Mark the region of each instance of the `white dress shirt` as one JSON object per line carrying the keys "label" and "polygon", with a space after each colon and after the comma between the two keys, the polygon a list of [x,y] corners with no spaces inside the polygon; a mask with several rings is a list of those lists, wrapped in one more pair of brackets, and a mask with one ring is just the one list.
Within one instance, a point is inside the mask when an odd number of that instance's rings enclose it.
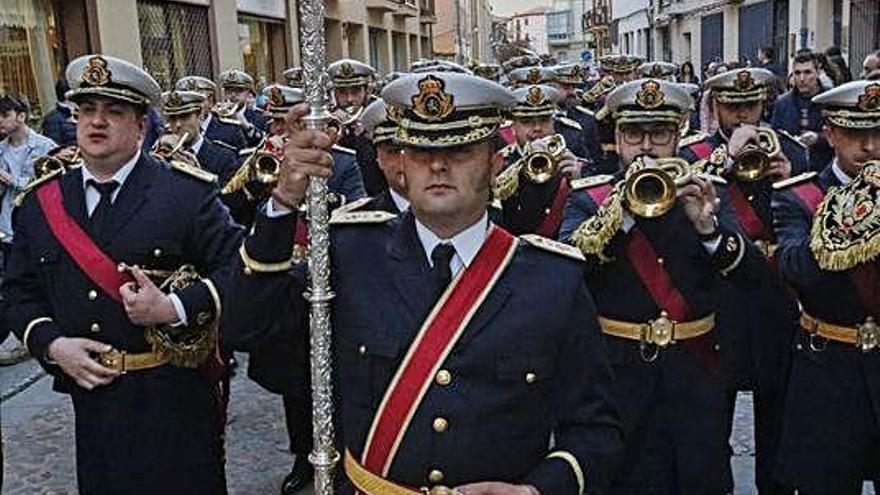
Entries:
{"label": "white dress shirt", "polygon": [[837,158],[835,157],[831,165],[832,171],[836,178],[840,181],[842,185],[846,185],[852,182],[854,179],[845,173],[840,167]]}
{"label": "white dress shirt", "polygon": [[436,246],[442,243],[451,244],[455,250],[455,254],[450,261],[450,268],[454,278],[462,269],[470,266],[486,239],[488,226],[488,214],[484,213],[482,217],[475,223],[449,239],[441,239],[417,219],[415,221],[416,232],[425,252],[429,266],[433,266],[431,254]]}
{"label": "white dress shirt", "polygon": [[401,195],[396,192],[392,189],[389,188],[389,192],[392,199],[394,203],[400,212],[406,211],[409,207],[409,201]]}

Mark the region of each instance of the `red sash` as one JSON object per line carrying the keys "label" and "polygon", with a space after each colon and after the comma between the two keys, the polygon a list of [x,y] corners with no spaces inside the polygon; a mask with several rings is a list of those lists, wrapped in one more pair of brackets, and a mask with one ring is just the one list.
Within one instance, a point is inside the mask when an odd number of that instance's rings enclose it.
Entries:
{"label": "red sash", "polygon": [[562,221],[565,206],[571,190],[568,179],[562,178],[558,186],[552,203],[550,209],[536,230],[537,234],[548,238],[555,239]]}
{"label": "red sash", "polygon": [[714,148],[706,141],[700,141],[689,146],[689,148],[696,156],[698,160],[704,159],[710,156]]}
{"label": "red sash", "polygon": [[604,201],[611,191],[613,186],[610,184],[603,184],[603,185],[591,188],[586,191],[597,206],[601,206]]}
{"label": "red sash", "polygon": [[409,423],[417,410],[438,370],[512,258],[517,246],[517,239],[501,228],[492,226],[487,238],[471,265],[461,272],[449,286],[426,319],[386,391],[380,406],[375,415],[366,441],[362,458],[363,466],[370,471],[383,476],[387,475]]}
{"label": "red sash", "polygon": [[[857,265],[849,271],[850,276],[861,304],[868,314],[880,318],[880,268],[877,261],[873,263],[866,263]],[[811,182],[798,185],[792,189],[793,192],[803,205],[811,214],[815,213],[825,196],[824,191],[816,184]]]}
{"label": "red sash", "polygon": [[743,193],[738,184],[733,183],[729,189],[731,199],[734,210],[744,232],[750,240],[766,240],[771,239],[771,235],[766,226]]}
{"label": "red sash", "polygon": [[[655,303],[661,310],[666,311],[670,318],[677,321],[688,321],[690,309],[682,294],[675,286],[670,276],[663,265],[657,262],[658,257],[648,239],[635,225],[629,232],[629,240],[626,246],[626,254],[637,275]],[[709,340],[703,338],[687,339],[686,344],[709,368],[714,370],[717,365],[717,360],[709,345]],[[587,190],[593,201],[601,205],[612,189],[610,183]]]}
{"label": "red sash", "polygon": [[88,235],[67,212],[63,206],[63,199],[58,181],[52,181],[40,188],[36,193],[41,208],[51,231],[56,239],[88,278],[103,290],[110,297],[117,302],[122,303],[119,288],[124,284],[133,280],[127,272],[120,272],[116,263],[100,249]]}

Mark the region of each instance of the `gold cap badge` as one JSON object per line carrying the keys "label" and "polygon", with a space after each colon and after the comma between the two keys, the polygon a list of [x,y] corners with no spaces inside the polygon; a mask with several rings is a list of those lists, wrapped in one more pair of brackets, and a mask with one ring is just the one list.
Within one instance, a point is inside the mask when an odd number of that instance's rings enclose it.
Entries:
{"label": "gold cap badge", "polygon": [[738,72],[734,81],[734,88],[738,91],[742,92],[752,90],[755,86],[755,82],[752,77],[751,73],[746,70],[741,70],[743,71]]}
{"label": "gold cap badge", "polygon": [[546,99],[545,96],[540,87],[533,86],[530,87],[526,96],[526,103],[532,106],[539,106],[543,104]]}
{"label": "gold cap badge", "polygon": [[413,109],[414,113],[423,119],[429,121],[440,121],[449,115],[454,109],[453,96],[444,92],[445,85],[444,81],[432,75],[430,75],[418,82],[419,90],[419,94],[412,97]]}
{"label": "gold cap badge", "polygon": [[111,73],[107,68],[107,62],[101,56],[96,56],[89,59],[86,66],[83,71],[82,76],[82,81],[91,86],[103,86],[110,83]]}
{"label": "gold cap badge", "polygon": [[880,83],[876,84],[872,84],[865,87],[864,93],[858,97],[858,108],[863,111],[868,112],[872,112],[880,110]]}
{"label": "gold cap badge", "polygon": [[636,93],[635,100],[638,105],[646,109],[653,109],[662,105],[665,101],[665,97],[658,83],[650,80],[643,83],[640,90]]}

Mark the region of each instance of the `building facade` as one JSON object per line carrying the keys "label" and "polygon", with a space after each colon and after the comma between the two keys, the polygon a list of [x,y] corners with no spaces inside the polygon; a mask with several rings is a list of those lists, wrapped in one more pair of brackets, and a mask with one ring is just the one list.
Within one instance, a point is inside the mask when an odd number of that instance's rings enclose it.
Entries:
{"label": "building facade", "polygon": [[[199,75],[215,79],[225,69],[242,68],[262,84],[283,80],[283,69],[300,63],[298,0],[16,0],[2,2],[0,13],[0,92],[17,92],[27,95],[38,118],[51,110],[55,103],[54,85],[69,61],[85,53],[100,52],[122,58],[145,67],[166,90],[182,75]],[[326,25],[327,61],[349,57],[367,62],[384,72],[407,69],[412,61],[432,55],[433,0],[326,0]]]}
{"label": "building facade", "polygon": [[574,62],[582,60],[582,53],[588,48],[582,20],[584,16],[586,4],[583,0],[554,0],[550,11],[547,15],[547,36],[549,52],[560,62]]}
{"label": "building facade", "polygon": [[539,6],[523,12],[515,13],[505,18],[508,40],[513,43],[522,44],[538,54],[550,53],[547,34],[547,15],[550,11],[549,7]]}
{"label": "building facade", "polygon": [[464,64],[492,61],[494,57],[490,40],[493,16],[488,0],[431,0],[435,2],[436,22],[434,29],[433,56],[437,58],[451,60]]}
{"label": "building facade", "polygon": [[758,49],[767,46],[775,48],[777,63],[786,68],[798,49],[807,48],[821,52],[832,46],[839,46],[850,67],[857,73],[865,56],[880,47],[880,0],[658,0],[651,2],[643,0],[614,0],[610,30],[614,51],[636,53],[650,58],[678,63],[689,61],[698,67],[716,60],[750,62],[755,63]]}

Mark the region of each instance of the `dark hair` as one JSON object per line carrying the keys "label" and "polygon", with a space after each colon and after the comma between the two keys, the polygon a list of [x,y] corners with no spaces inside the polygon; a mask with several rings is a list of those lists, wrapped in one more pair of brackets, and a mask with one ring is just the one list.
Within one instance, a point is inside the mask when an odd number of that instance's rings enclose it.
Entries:
{"label": "dark hair", "polygon": [[836,46],[830,46],[825,52],[826,56],[830,57],[841,56],[842,54],[840,47]]}
{"label": "dark hair", "polygon": [[59,102],[67,100],[65,94],[69,91],[70,87],[68,81],[64,78],[60,78],[56,83],[55,87],[55,91],[56,97]]}
{"label": "dark hair", "polygon": [[690,61],[686,61],[681,64],[680,69],[680,73],[684,73],[686,67],[691,75],[695,75],[694,73],[694,69],[693,65]]}
{"label": "dark hair", "polygon": [[15,93],[10,93],[0,97],[0,113],[4,114],[10,111],[13,111],[17,114],[23,113],[27,115],[30,111],[30,106],[26,97],[23,95]]}
{"label": "dark hair", "polygon": [[806,49],[803,49],[798,51],[795,55],[793,60],[793,64],[812,63],[817,70],[818,70],[821,66],[816,54],[810,50]]}
{"label": "dark hair", "polygon": [[769,59],[774,59],[775,57],[775,51],[773,47],[771,46],[765,46],[760,49],[763,54]]}

